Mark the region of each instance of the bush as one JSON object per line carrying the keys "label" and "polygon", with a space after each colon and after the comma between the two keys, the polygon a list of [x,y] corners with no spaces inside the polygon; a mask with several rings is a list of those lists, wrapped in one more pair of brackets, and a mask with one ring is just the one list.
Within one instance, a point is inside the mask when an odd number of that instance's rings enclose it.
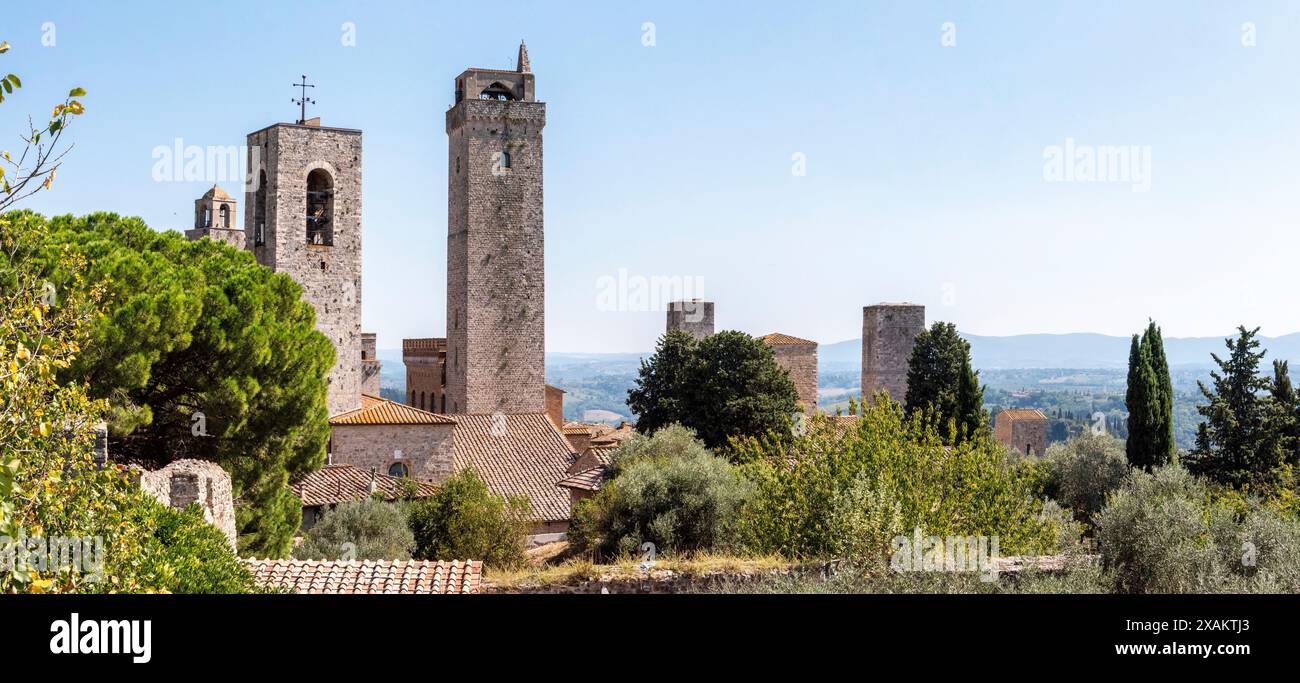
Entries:
{"label": "bush", "polygon": [[[145,494],[140,494],[141,499],[133,510],[134,522],[153,531],[143,542],[135,571],[150,589],[178,593],[245,593],[257,591],[251,574],[237,556],[223,533],[204,519],[202,509],[196,503],[181,511],[162,504]],[[104,590],[113,590],[113,586],[104,586]]]}
{"label": "bush", "polygon": [[342,503],[336,506],[306,532],[303,543],[293,550],[294,557],[301,559],[328,559],[387,560],[410,559],[415,546],[415,538],[408,525],[406,512],[400,504],[372,499],[363,501]]}
{"label": "bush", "polygon": [[526,539],[533,522],[530,518],[531,505],[525,497],[502,498],[494,494],[472,469],[464,469],[445,481],[435,496],[413,503],[409,512],[409,523],[416,542],[414,557],[419,559],[442,560],[482,560],[487,566],[516,567],[525,563],[524,550]]}
{"label": "bush", "polygon": [[1246,510],[1213,493],[1206,484],[1175,463],[1149,473],[1134,469],[1097,517],[1096,531],[1105,567],[1114,574],[1116,591],[1136,593],[1300,592],[1300,522],[1254,500],[1247,501]]}
{"label": "bush", "polygon": [[1044,486],[1047,495],[1072,511],[1077,520],[1088,523],[1104,508],[1107,495],[1120,486],[1129,470],[1124,444],[1114,437],[1105,434],[1097,435],[1086,431],[1081,435],[1074,437],[1065,442],[1051,445],[1045,453],[1046,475]]}
{"label": "bush", "polygon": [[690,429],[674,424],[659,430],[651,436],[637,435],[615,453],[611,468],[611,479],[598,494],[578,504],[569,536],[576,549],[592,552],[602,559],[626,556],[638,551],[644,542],[654,543],[657,552],[678,552],[688,554],[721,546],[734,515],[752,487],[728,461],[711,453]]}
{"label": "bush", "polygon": [[812,426],[789,447],[776,440],[749,440],[736,443],[745,473],[758,487],[742,511],[737,525],[741,541],[753,552],[779,554],[791,558],[851,557],[876,560],[887,555],[890,539],[920,527],[925,535],[998,536],[1003,554],[1052,552],[1058,545],[1059,518],[1043,514],[1043,502],[1036,497],[1030,470],[1007,460],[1004,447],[985,435],[945,448],[935,423],[923,421],[920,415],[904,420],[899,404],[881,398],[845,434],[814,417]]}

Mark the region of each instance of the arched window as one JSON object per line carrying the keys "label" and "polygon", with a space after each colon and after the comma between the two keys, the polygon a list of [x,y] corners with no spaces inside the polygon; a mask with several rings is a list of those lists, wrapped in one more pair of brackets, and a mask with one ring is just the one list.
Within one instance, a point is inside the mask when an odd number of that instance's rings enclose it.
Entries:
{"label": "arched window", "polygon": [[488,100],[509,101],[514,99],[511,90],[499,82],[495,82],[480,92],[480,99]]}
{"label": "arched window", "polygon": [[408,476],[408,470],[406,465],[401,462],[393,462],[388,468],[388,475],[394,477],[404,478]]}
{"label": "arched window", "polygon": [[259,179],[254,201],[254,242],[255,246],[260,246],[265,245],[266,200],[267,188],[267,179],[266,172],[263,170],[259,172]]}
{"label": "arched window", "polygon": [[419,409],[424,410],[426,406],[426,393],[421,391],[420,398]]}
{"label": "arched window", "polygon": [[416,390],[412,389],[409,403],[412,407],[416,407]]}
{"label": "arched window", "polygon": [[222,204],[219,210],[219,212],[222,228],[229,229],[230,227],[230,207],[226,204]]}
{"label": "arched window", "polygon": [[211,209],[208,207],[204,207],[202,211],[202,228],[211,228],[212,218]]}
{"label": "arched window", "polygon": [[306,197],[306,238],[308,244],[332,246],[333,240],[333,183],[329,173],[322,169],[315,169],[308,174]]}

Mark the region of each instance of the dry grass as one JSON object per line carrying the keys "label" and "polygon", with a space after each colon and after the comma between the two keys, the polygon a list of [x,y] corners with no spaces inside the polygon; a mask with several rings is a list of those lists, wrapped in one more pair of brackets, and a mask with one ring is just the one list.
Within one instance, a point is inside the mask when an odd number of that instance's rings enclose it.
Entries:
{"label": "dry grass", "polygon": [[[501,569],[485,568],[485,580],[499,588],[529,586],[572,585],[587,581],[640,577],[646,574],[638,558],[628,558],[615,563],[597,565],[588,558],[574,556],[563,541],[532,549],[528,553],[532,566],[516,569]],[[651,570],[655,572],[671,572],[692,577],[716,574],[754,574],[785,571],[795,566],[787,560],[773,556],[743,557],[727,555],[699,554],[692,556],[659,556]]]}

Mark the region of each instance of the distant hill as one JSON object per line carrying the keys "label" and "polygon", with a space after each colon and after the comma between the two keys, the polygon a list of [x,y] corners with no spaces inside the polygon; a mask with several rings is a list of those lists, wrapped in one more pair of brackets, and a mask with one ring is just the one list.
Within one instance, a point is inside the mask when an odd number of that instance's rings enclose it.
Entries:
{"label": "distant hill", "polygon": [[[1076,369],[1126,368],[1130,343],[1130,338],[1090,333],[1054,334],[1032,334],[1008,336],[984,336],[962,333],[962,337],[970,342],[975,368],[983,369],[1071,368]],[[1165,350],[1171,366],[1205,367],[1213,365],[1210,353],[1223,354],[1225,337],[1165,338]],[[819,366],[824,369],[844,369],[861,366],[861,342],[859,338],[820,346],[819,351]],[[1292,360],[1300,359],[1300,332],[1278,337],[1260,337],[1262,347],[1268,350],[1267,361],[1277,358]]]}

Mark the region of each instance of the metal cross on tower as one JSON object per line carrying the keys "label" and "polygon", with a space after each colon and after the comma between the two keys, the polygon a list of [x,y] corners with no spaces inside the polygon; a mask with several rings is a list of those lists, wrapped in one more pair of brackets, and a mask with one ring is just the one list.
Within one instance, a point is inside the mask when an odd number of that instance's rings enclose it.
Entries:
{"label": "metal cross on tower", "polygon": [[305,96],[306,88],[314,88],[315,85],[306,83],[306,75],[302,75],[302,83],[296,84],[290,84],[294,87],[299,87],[301,90],[301,98],[292,98],[291,102],[300,105],[300,118],[297,122],[299,125],[304,124],[306,120],[305,113],[305,107],[307,103],[316,104],[315,100]]}

